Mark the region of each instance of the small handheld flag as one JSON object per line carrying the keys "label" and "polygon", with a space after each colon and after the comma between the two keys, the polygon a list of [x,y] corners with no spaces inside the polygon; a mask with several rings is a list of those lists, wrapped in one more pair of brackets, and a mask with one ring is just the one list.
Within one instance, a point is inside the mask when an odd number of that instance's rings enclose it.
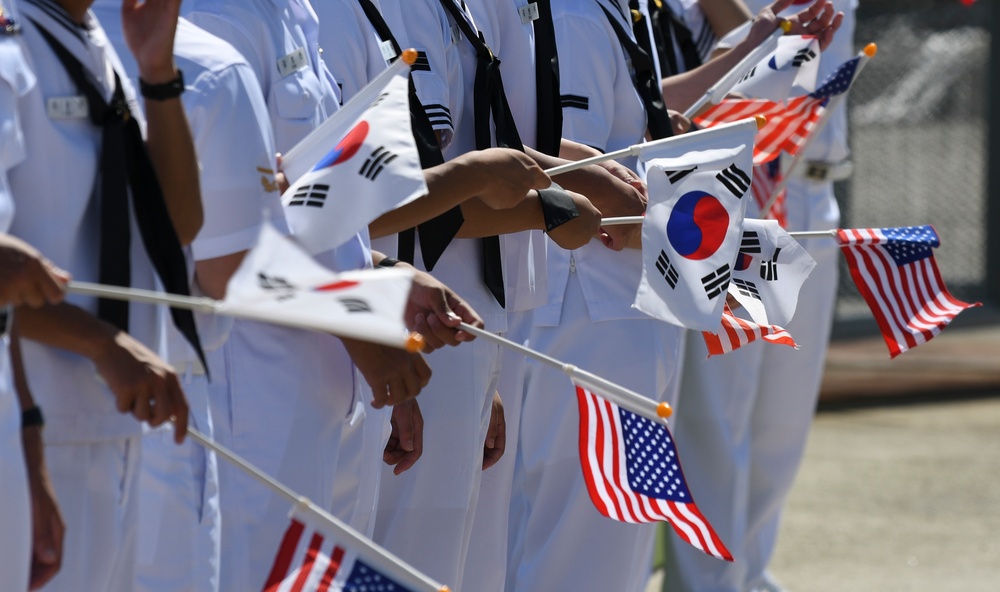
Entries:
{"label": "small handheld flag", "polygon": [[732,556],[709,523],[697,508],[684,478],[675,444],[667,426],[629,412],[578,384],[576,390],[580,413],[580,434],[579,447],[582,468],[590,497],[601,514],[618,521],[634,523],[668,522],[682,539],[705,553],[732,562]]}
{"label": "small handheld flag", "polygon": [[716,355],[723,355],[759,339],[769,343],[786,345],[798,349],[797,345],[791,335],[783,328],[775,325],[762,325],[737,317],[726,304],[723,315],[720,330],[713,332],[702,332],[710,357]]}
{"label": "small handheld flag", "polygon": [[842,229],[837,231],[837,239],[845,256],[854,282],[874,315],[893,358],[909,349],[928,341],[942,330],[958,314],[967,308],[981,306],[979,302],[971,304],[958,300],[950,294],[944,284],[934,259],[932,249],[940,245],[939,237],[931,225],[913,227],[864,229]]}

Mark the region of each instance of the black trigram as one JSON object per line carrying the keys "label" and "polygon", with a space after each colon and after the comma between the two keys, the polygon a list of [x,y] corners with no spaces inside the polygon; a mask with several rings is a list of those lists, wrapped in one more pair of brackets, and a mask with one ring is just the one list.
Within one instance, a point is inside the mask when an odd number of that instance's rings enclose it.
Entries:
{"label": "black trigram", "polygon": [[793,59],[792,63],[793,67],[800,67],[804,63],[810,61],[816,57],[815,51],[814,53],[810,48],[806,48],[797,52]]}
{"label": "black trigram", "polygon": [[670,262],[665,252],[661,250],[655,264],[657,269],[670,287],[673,290],[676,286],[678,281],[679,275],[675,267]]}
{"label": "black trigram", "polygon": [[262,272],[258,272],[258,284],[262,289],[275,291],[280,290],[284,291],[293,290],[297,287],[285,279],[277,276],[269,276]]}
{"label": "black trigram", "polygon": [[688,169],[675,170],[669,171],[664,171],[670,183],[674,184],[678,182],[691,173],[695,171],[699,167],[695,166]]}
{"label": "black trigram", "polygon": [[383,92],[376,97],[372,102],[369,107],[369,109],[375,107],[385,100],[385,98],[389,96],[389,92]]}
{"label": "black trigram", "polygon": [[776,248],[774,254],[770,260],[762,260],[760,267],[760,277],[766,281],[778,281],[778,268],[777,261],[781,248]]}
{"label": "black trigram", "polygon": [[761,243],[757,231],[744,231],[741,241],[740,252],[749,254],[754,253],[761,254]]}
{"label": "black trigram", "polygon": [[740,198],[746,193],[750,186],[751,180],[747,173],[738,168],[733,164],[715,176],[735,197]]}
{"label": "black trigram", "polygon": [[326,184],[313,184],[301,187],[297,190],[288,204],[290,206],[298,206],[321,207],[324,205],[330,186]]}
{"label": "black trigram", "polygon": [[359,298],[338,298],[339,302],[346,308],[349,313],[368,313],[372,312],[371,306],[366,300]]}
{"label": "black trigram", "polygon": [[361,167],[358,173],[373,182],[386,166],[396,159],[398,155],[388,150],[383,146],[378,146],[371,154]]}
{"label": "black trigram", "polygon": [[757,68],[757,66],[755,66],[741,78],[739,82],[743,82],[749,79],[754,76]]}
{"label": "black trigram", "polygon": [[726,291],[728,287],[729,281],[731,276],[729,264],[725,264],[715,271],[705,276],[701,280],[708,299],[713,299]]}
{"label": "black trigram", "polygon": [[742,295],[756,299],[761,300],[759,292],[756,286],[753,282],[741,279],[742,278],[732,278],[732,283]]}

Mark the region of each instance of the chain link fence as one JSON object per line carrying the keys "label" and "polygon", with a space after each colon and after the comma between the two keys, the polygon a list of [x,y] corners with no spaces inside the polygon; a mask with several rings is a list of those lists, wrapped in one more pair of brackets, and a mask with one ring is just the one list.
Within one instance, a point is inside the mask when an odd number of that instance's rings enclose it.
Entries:
{"label": "chain link fence", "polygon": [[[862,0],[858,10],[855,40],[859,48],[870,42],[878,43],[878,53],[856,81],[849,96],[849,120],[854,176],[836,187],[842,210],[841,227],[878,227],[934,224],[943,244],[935,255],[946,284],[957,298],[973,301],[987,296],[987,145],[989,122],[988,105],[991,2],[980,1],[968,6],[958,0]],[[852,327],[856,330],[878,330],[842,263],[837,309],[837,331]]]}

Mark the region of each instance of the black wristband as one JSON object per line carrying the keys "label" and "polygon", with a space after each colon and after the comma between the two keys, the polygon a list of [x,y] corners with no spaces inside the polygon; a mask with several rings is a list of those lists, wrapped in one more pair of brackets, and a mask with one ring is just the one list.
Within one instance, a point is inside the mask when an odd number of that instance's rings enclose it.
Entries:
{"label": "black wristband", "polygon": [[397,259],[392,258],[388,257],[384,257],[377,265],[378,267],[391,268],[401,262]]}
{"label": "black wristband", "polygon": [[578,209],[569,194],[554,182],[549,188],[537,190],[542,209],[546,232],[550,232],[559,226],[579,216]]}
{"label": "black wristband", "polygon": [[22,412],[21,421],[21,425],[22,429],[35,426],[44,426],[44,420],[41,409],[37,406],[30,407]]}
{"label": "black wristband", "polygon": [[139,78],[140,93],[144,98],[159,101],[167,100],[179,97],[184,92],[185,88],[184,80],[182,71],[178,69],[176,77],[172,80],[168,82],[160,84],[149,84]]}

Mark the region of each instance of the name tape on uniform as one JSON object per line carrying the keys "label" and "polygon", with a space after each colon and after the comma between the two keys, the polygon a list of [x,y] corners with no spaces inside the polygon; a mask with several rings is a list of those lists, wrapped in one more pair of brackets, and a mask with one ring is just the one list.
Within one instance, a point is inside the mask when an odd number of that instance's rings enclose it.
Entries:
{"label": "name tape on uniform", "polygon": [[539,18],[539,11],[537,3],[533,2],[518,9],[522,24],[527,24],[536,20]]}
{"label": "name tape on uniform", "polygon": [[281,77],[285,77],[291,74],[308,67],[308,58],[304,48],[299,48],[291,53],[281,58],[277,62],[278,70]]}
{"label": "name tape on uniform", "polygon": [[50,97],[46,102],[46,106],[48,117],[56,120],[79,119],[85,119],[89,117],[89,109],[87,101],[84,96]]}
{"label": "name tape on uniform", "polygon": [[382,56],[384,60],[388,62],[395,58],[396,54],[395,50],[391,41],[383,41],[379,43],[379,48]]}

